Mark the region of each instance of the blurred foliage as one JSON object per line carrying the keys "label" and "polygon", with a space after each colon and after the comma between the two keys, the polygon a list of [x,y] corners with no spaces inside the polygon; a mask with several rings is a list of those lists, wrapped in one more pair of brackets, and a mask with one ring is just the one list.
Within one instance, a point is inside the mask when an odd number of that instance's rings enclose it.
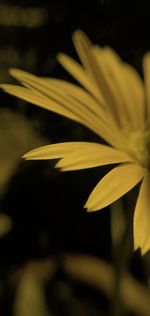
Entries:
{"label": "blurred foliage", "polygon": [[[99,179],[108,170],[108,166],[102,170],[80,171],[76,173],[62,174],[53,169],[53,163],[45,162],[24,162],[19,158],[27,151],[35,147],[52,142],[74,140],[97,140],[96,136],[86,129],[68,120],[29,105],[1,92],[0,105],[0,315],[5,316],[81,316],[99,316],[112,315],[115,296],[113,285],[116,279],[115,273],[119,271],[110,263],[115,258],[111,246],[112,241],[115,248],[115,256],[118,255],[118,240],[122,238],[125,222],[125,215],[121,210],[121,205],[115,206],[116,211],[110,224],[110,213],[108,208],[103,212],[92,214],[86,214],[82,207],[89,193]],[[2,0],[0,4],[0,83],[7,83],[13,80],[9,75],[8,68],[17,67],[39,75],[56,77],[73,80],[58,64],[56,60],[57,51],[64,51],[76,58],[70,38],[73,31],[78,28],[83,29],[93,41],[101,45],[110,45],[119,53],[122,58],[136,67],[140,74],[142,74],[141,56],[150,49],[149,24],[150,15],[146,1],[95,0],[87,2],[83,1],[79,2],[63,0],[38,1],[30,0]],[[126,267],[126,274],[120,276],[122,315],[150,315],[148,284],[150,276],[150,259],[148,253],[143,259],[138,252],[130,255],[129,261]],[[77,256],[67,257],[65,253],[71,253]]]}
{"label": "blurred foliage", "polygon": [[0,108],[0,146],[1,150],[0,163],[0,190],[3,190],[8,183],[15,172],[17,167],[19,164],[21,156],[27,151],[33,148],[33,147],[37,147],[45,143],[46,145],[46,140],[40,135],[38,133],[34,127],[33,123],[27,119],[24,115],[20,113],[16,113],[13,111],[6,108]]}

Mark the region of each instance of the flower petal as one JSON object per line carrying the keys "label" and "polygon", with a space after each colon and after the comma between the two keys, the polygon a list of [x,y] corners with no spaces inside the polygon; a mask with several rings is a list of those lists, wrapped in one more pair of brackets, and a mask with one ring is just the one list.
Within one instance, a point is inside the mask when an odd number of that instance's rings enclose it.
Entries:
{"label": "flower petal", "polygon": [[115,133],[118,131],[118,127],[112,116],[110,112],[106,111],[106,109],[103,104],[101,104],[94,99],[91,95],[82,88],[66,81],[57,79],[49,78],[42,78],[43,81],[47,82],[50,86],[51,88],[55,89],[55,92],[61,91],[67,95],[69,95],[72,99],[77,101],[79,103],[83,104],[85,108],[86,108],[91,112],[103,122],[109,127],[107,128],[113,128]]}
{"label": "flower petal", "polygon": [[[40,159],[54,159],[61,158],[65,156],[69,155],[73,152],[83,150],[88,147],[92,148],[92,150],[96,150],[99,148],[100,144],[96,143],[80,142],[66,142],[62,143],[58,143],[45,146],[37,148],[27,153],[22,158],[34,160],[35,159],[39,160]],[[104,147],[108,147],[106,146],[104,145]]]}
{"label": "flower petal", "polygon": [[130,101],[130,106],[128,106],[129,115],[132,121],[133,126],[137,127],[137,124],[141,124],[142,125],[145,121],[146,115],[145,100],[145,96],[144,85],[142,80],[138,73],[133,67],[128,64],[125,63],[124,71],[125,71],[124,81],[126,81],[124,83],[126,87],[126,93],[130,94],[129,95]]}
{"label": "flower petal", "polygon": [[[84,32],[78,30],[73,33],[73,41],[78,54],[83,65],[88,75],[95,84],[98,90],[105,101],[107,110],[109,106],[117,121],[122,125],[126,124],[128,121],[131,122],[137,127],[137,122],[143,125],[145,117],[144,98],[144,89],[142,81],[138,74],[131,66],[124,63],[114,51],[114,50],[109,47],[101,48],[97,46],[92,44]],[[122,111],[122,116],[117,116],[120,110]]]}
{"label": "flower petal", "polygon": [[61,168],[62,171],[80,170],[83,169],[96,167],[104,165],[130,161],[132,161],[130,157],[122,152],[112,148],[104,145],[99,145],[97,148],[97,144],[90,143],[88,144],[87,142],[87,146],[82,148],[83,149],[77,149],[68,155],[63,155],[64,158],[59,161],[55,166],[56,167]]}
{"label": "flower petal", "polygon": [[100,79],[99,64],[98,65],[97,60],[95,57],[92,52],[92,47],[94,47],[84,32],[80,30],[76,30],[73,35],[73,39],[74,45],[81,61],[88,75],[88,77],[91,77],[92,82],[94,82],[96,87],[99,92],[100,90],[101,95],[103,95],[102,87]]}
{"label": "flower petal", "polygon": [[145,254],[150,248],[150,190],[150,173],[147,171],[145,171],[145,175],[140,188],[139,194],[136,205],[134,216],[134,247],[135,251],[139,246],[141,248],[142,254]]}
{"label": "flower petal", "polygon": [[102,179],[96,186],[90,195],[85,205],[89,212],[98,210],[104,208],[118,199],[133,188],[139,182],[140,182],[143,177],[144,171],[144,169],[139,165],[135,163],[126,163],[128,164],[123,164],[119,166],[118,166],[112,170],[104,177]]}
{"label": "flower petal", "polygon": [[[110,104],[112,111],[114,111],[114,114],[121,125],[122,126],[126,125],[129,120],[134,126],[134,121],[136,125],[137,122],[142,124],[145,118],[144,97],[144,89],[142,81],[139,76],[137,72],[129,65],[123,62],[113,49],[109,47],[101,48],[97,46],[93,46],[93,53],[97,59],[100,74],[99,79],[101,82],[101,86],[103,89],[104,97],[109,105]],[[122,114],[118,118],[118,114],[121,110]],[[109,91],[109,94],[106,92]]]}
{"label": "flower petal", "polygon": [[80,142],[68,142],[64,143],[59,143],[40,147],[29,152],[23,156],[23,158],[32,160],[43,159],[55,159],[62,158],[56,165],[56,167],[62,168],[62,171],[78,170],[82,169],[95,167],[103,165],[117,163],[122,162],[131,161],[130,157],[124,153],[108,146],[96,143]]}
{"label": "flower petal", "polygon": [[145,88],[146,98],[147,112],[146,114],[148,115],[148,119],[150,119],[150,52],[149,52],[145,54],[143,60],[143,66],[144,74]]}
{"label": "flower petal", "polygon": [[100,103],[105,104],[104,98],[103,97],[100,92],[97,89],[90,78],[89,79],[88,75],[82,66],[77,62],[69,56],[63,53],[59,53],[57,56],[57,58],[59,62],[78,82],[95,97]]}
{"label": "flower petal", "polygon": [[21,98],[21,99],[26,101],[39,106],[45,109],[50,110],[66,117],[74,120],[80,123],[82,123],[78,117],[70,111],[64,107],[57,103],[53,100],[51,100],[45,96],[41,95],[35,91],[30,90],[27,88],[15,85],[7,84],[0,84],[1,88],[8,93],[14,96]]}
{"label": "flower petal", "polygon": [[117,124],[116,123],[113,119],[113,117],[110,112],[106,111],[104,104],[101,104],[96,100],[87,92],[82,88],[66,81],[52,78],[42,78],[42,80],[44,80],[50,85],[64,92],[71,97],[79,102],[84,104],[85,108],[86,107],[103,121],[109,126],[109,128],[113,125],[114,128],[118,128]]}
{"label": "flower petal", "polygon": [[[70,118],[74,119],[78,122],[81,123],[103,138],[112,145],[117,146],[120,142],[120,136],[117,129],[110,124],[109,128],[106,123],[106,118],[104,119],[104,112],[101,111],[102,117],[101,124],[97,115],[83,102],[74,98],[61,89],[60,88],[58,92],[58,87],[54,84],[49,85],[49,82],[30,74],[20,70],[12,69],[11,73],[14,77],[18,79],[26,86],[33,91],[33,94],[38,96],[41,101],[43,97],[46,102],[47,100],[50,109],[50,105],[52,101],[52,110],[67,117],[71,116]],[[17,88],[16,85],[14,90],[12,85],[2,85],[2,88],[6,91],[20,97],[24,99],[26,94],[22,95],[22,91],[19,96],[20,86],[17,92]],[[31,92],[30,90],[31,100],[28,94],[27,101],[32,102],[33,98]],[[55,111],[54,105],[56,105],[56,109]],[[61,113],[57,110],[61,110]],[[64,108],[64,114],[62,113]],[[111,116],[110,118],[110,122],[111,124]],[[39,102],[36,103],[39,105]]]}
{"label": "flower petal", "polygon": [[[96,87],[99,92],[104,100],[105,102],[105,107],[110,110],[115,114],[115,118],[118,122],[118,116],[116,110],[115,112],[116,106],[116,97],[118,100],[118,96],[117,89],[114,89],[113,84],[114,86],[113,81],[109,80],[111,79],[107,70],[107,67],[105,67],[105,61],[102,55],[100,59],[101,60],[97,59],[97,55],[95,49],[96,46],[92,45],[85,33],[80,30],[76,30],[73,35],[73,39],[74,45],[82,63],[88,75],[88,77],[91,77],[92,82],[95,82]],[[100,48],[99,46],[99,50],[103,50]],[[115,96],[115,101],[114,98],[114,94]],[[100,60],[101,64],[99,62]],[[111,90],[113,89],[114,91]]]}

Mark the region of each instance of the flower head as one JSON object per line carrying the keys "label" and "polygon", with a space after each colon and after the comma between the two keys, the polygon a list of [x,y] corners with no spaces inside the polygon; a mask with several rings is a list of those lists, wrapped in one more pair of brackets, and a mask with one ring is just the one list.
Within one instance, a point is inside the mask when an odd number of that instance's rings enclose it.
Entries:
{"label": "flower head", "polygon": [[134,214],[134,249],[140,247],[143,254],[149,250],[150,246],[150,196],[149,192],[150,184],[150,127],[149,123],[150,115],[150,55],[146,54],[143,59],[144,71],[144,83],[136,71],[128,64],[122,61],[116,53],[109,47],[102,48],[92,44],[85,34],[81,31],[76,31],[73,36],[73,41],[81,62],[81,65],[65,54],[58,54],[58,60],[67,71],[80,83],[80,87],[62,80],[50,78],[40,78],[17,69],[11,69],[10,73],[25,86],[6,85],[2,85],[2,88],[9,93],[37,105],[67,117],[86,126],[106,141],[106,146],[99,143],[81,142],[70,142],[54,144],[35,149],[24,155],[24,159],[48,159],[61,158],[56,165],[63,171],[76,170],[111,164],[119,164],[103,177],[91,193],[85,205],[88,211],[94,211],[99,210],[107,206],[125,194],[140,182],[141,183]]}

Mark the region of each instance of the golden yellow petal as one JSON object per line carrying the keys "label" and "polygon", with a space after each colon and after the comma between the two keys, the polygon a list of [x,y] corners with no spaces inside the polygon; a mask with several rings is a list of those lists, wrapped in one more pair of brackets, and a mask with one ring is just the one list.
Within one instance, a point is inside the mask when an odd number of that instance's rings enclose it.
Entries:
{"label": "golden yellow petal", "polygon": [[39,159],[51,159],[64,158],[59,162],[58,162],[57,166],[66,170],[75,170],[75,168],[80,169],[89,168],[106,164],[122,162],[127,161],[131,161],[130,157],[124,153],[108,146],[96,143],[86,142],[66,142],[64,143],[58,143],[45,146],[37,148],[25,154],[23,158],[32,160]]}
{"label": "golden yellow petal", "polygon": [[109,64],[105,48],[103,49],[97,46],[92,46],[92,51],[93,59],[94,57],[97,61],[97,69],[99,81],[99,89],[105,101],[105,103],[109,105],[109,108],[119,125],[121,125],[121,119],[119,113],[121,109],[122,103],[122,101],[118,92],[118,87],[116,88],[114,81],[111,74],[110,75],[109,68],[110,64]]}
{"label": "golden yellow petal", "polygon": [[146,113],[148,117],[148,120],[150,120],[150,52],[149,52],[145,54],[143,59],[143,63],[144,79],[145,85],[146,101],[146,107],[147,105]]}
{"label": "golden yellow petal", "polygon": [[140,189],[136,205],[134,216],[134,247],[135,251],[139,246],[141,248],[142,254],[145,254],[150,248],[150,190],[150,173],[147,171],[145,171],[144,179],[143,180]]}
{"label": "golden yellow petal", "polygon": [[125,163],[127,164],[122,164],[112,170],[104,177],[102,179],[96,186],[90,195],[85,205],[85,206],[89,212],[98,210],[104,208],[118,199],[133,188],[139,182],[140,182],[143,177],[144,173],[144,169],[139,165],[135,163]]}
{"label": "golden yellow petal", "polygon": [[82,66],[70,57],[65,54],[61,53],[60,52],[57,56],[57,58],[59,62],[78,82],[95,97],[101,104],[105,104],[104,98],[103,97],[100,92],[97,89],[93,83],[91,79],[86,72]]}
{"label": "golden yellow petal", "polygon": [[64,116],[68,118],[76,121],[80,123],[82,123],[78,117],[70,111],[57,103],[53,100],[51,100],[45,96],[39,94],[32,90],[27,89],[27,88],[15,85],[7,84],[0,84],[1,88],[8,93],[21,99],[31,103],[39,106],[45,109],[50,110]]}
{"label": "golden yellow petal", "polygon": [[[88,74],[91,79],[95,84],[97,89],[102,96],[105,101],[106,105],[107,110],[111,106],[110,110],[114,109],[114,104],[112,103],[116,102],[116,99],[114,100],[114,94],[116,94],[116,98],[118,99],[117,90],[114,89],[112,83],[111,85],[111,80],[109,80],[109,74],[107,74],[107,76],[109,83],[109,87],[106,83],[106,76],[107,68],[105,73],[105,62],[102,55],[100,60],[97,60],[97,55],[95,55],[95,46],[91,44],[89,40],[85,34],[81,30],[77,30],[73,35],[73,39],[75,47],[80,58]],[[99,61],[100,61],[103,67],[99,68]],[[117,118],[117,113],[115,113],[115,118]],[[113,89],[113,94],[112,93],[111,89]]]}
{"label": "golden yellow petal", "polygon": [[114,50],[109,47],[106,51],[108,60],[108,64],[109,70],[110,72],[117,90],[118,90],[118,94],[120,94],[120,98],[122,102],[120,110],[126,115],[126,119],[125,124],[129,120],[133,125],[142,122],[144,122],[145,118],[144,97],[144,88],[143,83],[140,77],[134,68],[127,64],[122,61],[121,60]]}
{"label": "golden yellow petal", "polygon": [[45,80],[51,87],[55,87],[56,91],[62,91],[67,95],[68,95],[80,103],[84,105],[85,108],[88,108],[88,110],[96,115],[96,117],[100,117],[98,118],[107,125],[109,129],[113,128],[115,133],[117,132],[118,126],[113,118],[113,117],[110,112],[107,111],[105,106],[96,101],[91,95],[82,88],[63,80],[56,79],[50,78],[42,78],[42,80]]}
{"label": "golden yellow petal", "polygon": [[[97,143],[83,142],[64,142],[62,143],[58,143],[40,147],[33,150],[27,153],[23,156],[23,158],[28,159],[55,159],[64,157],[71,153],[89,148],[92,150],[98,150],[101,145]],[[109,147],[107,146],[103,145],[105,146],[103,147]]]}
{"label": "golden yellow petal", "polygon": [[[12,69],[11,72],[15,78],[19,79],[21,82],[39,96],[40,100],[43,97],[49,99],[49,105],[51,101],[58,105],[55,110],[53,106],[53,110],[58,114],[57,108],[61,108],[62,116],[67,112],[67,118],[69,112],[73,118],[78,122],[81,123],[106,140],[106,141],[115,146],[117,146],[120,142],[120,136],[117,129],[110,125],[109,128],[106,124],[106,118],[105,121],[100,121],[97,115],[87,106],[82,101],[74,99],[62,89],[58,89],[56,85],[51,85],[46,81],[20,70]],[[8,85],[3,85],[3,88],[8,91]],[[63,115],[63,109],[65,110]],[[15,88],[16,90],[16,85]],[[21,98],[21,93],[20,96]],[[28,100],[29,102],[29,97]],[[50,110],[50,105],[49,108]],[[110,122],[111,124],[111,119]]]}
{"label": "golden yellow petal", "polygon": [[92,44],[89,39],[83,31],[79,30],[76,30],[78,31],[75,31],[72,37],[73,39],[74,45],[81,61],[87,73],[91,79],[95,84],[95,86],[99,91],[99,75],[97,62],[94,57],[91,53]]}
{"label": "golden yellow petal", "polygon": [[125,74],[124,79],[125,81],[126,91],[129,95],[130,101],[130,105],[132,106],[128,106],[129,115],[131,119],[133,126],[137,127],[137,124],[141,126],[145,122],[146,116],[146,115],[145,94],[143,81],[136,70],[128,64],[125,64],[124,70]]}
{"label": "golden yellow petal", "polygon": [[105,145],[90,143],[86,143],[86,146],[82,147],[82,145],[81,145],[76,149],[69,154],[63,156],[63,158],[57,163],[55,167],[61,168],[62,171],[80,170],[82,169],[91,168],[104,165],[117,163],[131,161],[131,158],[127,155],[122,152]]}
{"label": "golden yellow petal", "polygon": [[[89,74],[93,77],[93,73],[91,72],[91,68],[89,60],[89,55],[88,55],[91,49],[92,45],[92,44],[90,40],[87,36],[83,31],[79,29],[74,32],[72,36],[73,42],[77,52],[82,64]],[[96,79],[94,78],[93,78],[94,80]]]}
{"label": "golden yellow petal", "polygon": [[[121,126],[126,126],[127,123],[131,123],[137,127],[137,123],[143,124],[145,119],[144,96],[144,88],[141,80],[138,74],[131,66],[124,63],[111,47],[101,48],[93,45],[93,53],[97,59],[99,66],[100,78],[101,86],[103,90],[103,94],[106,101],[110,106]],[[122,113],[122,115],[119,114]]]}

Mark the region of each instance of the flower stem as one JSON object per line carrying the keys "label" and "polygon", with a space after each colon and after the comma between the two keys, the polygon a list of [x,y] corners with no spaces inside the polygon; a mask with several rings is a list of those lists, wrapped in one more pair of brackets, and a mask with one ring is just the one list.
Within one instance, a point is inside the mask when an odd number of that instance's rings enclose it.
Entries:
{"label": "flower stem", "polygon": [[126,314],[123,307],[120,296],[120,288],[123,274],[124,274],[128,267],[129,260],[131,256],[132,248],[132,216],[133,216],[131,199],[125,200],[121,199],[111,205],[111,221],[112,243],[112,253],[115,271],[114,286],[114,294],[112,300],[111,312],[110,314],[114,316],[125,316]]}

